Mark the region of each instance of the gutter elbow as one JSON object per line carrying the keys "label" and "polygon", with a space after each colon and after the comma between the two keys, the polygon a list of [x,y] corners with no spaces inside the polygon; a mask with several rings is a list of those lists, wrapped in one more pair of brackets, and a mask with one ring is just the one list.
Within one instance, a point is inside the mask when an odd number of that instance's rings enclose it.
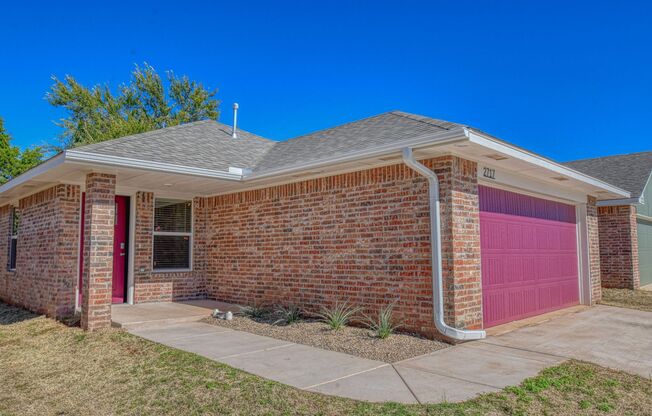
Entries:
{"label": "gutter elbow", "polygon": [[[443,287],[441,253],[441,226],[439,192],[439,179],[435,173],[415,159],[411,148],[407,147],[402,150],[403,160],[405,164],[428,180],[429,188],[429,192],[431,227],[431,259],[432,281],[433,303],[433,318],[435,326],[439,332],[449,338],[461,341],[465,341],[483,339],[486,337],[486,332],[482,330],[464,330],[455,328],[448,325],[444,322],[443,297]],[[465,134],[468,134],[466,127]]]}

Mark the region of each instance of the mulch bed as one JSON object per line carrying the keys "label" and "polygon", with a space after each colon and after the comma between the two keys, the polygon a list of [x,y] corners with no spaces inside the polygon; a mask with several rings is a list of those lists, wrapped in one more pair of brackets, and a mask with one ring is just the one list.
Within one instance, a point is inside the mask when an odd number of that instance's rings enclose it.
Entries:
{"label": "mulch bed", "polygon": [[232,329],[270,337],[296,343],[344,353],[364,358],[392,363],[446,348],[449,344],[424,338],[414,334],[400,333],[395,333],[384,339],[376,338],[369,329],[357,327],[347,326],[335,331],[322,322],[311,319],[305,319],[288,325],[274,324],[275,317],[271,316],[256,319],[237,315],[230,321],[208,317],[204,322]]}

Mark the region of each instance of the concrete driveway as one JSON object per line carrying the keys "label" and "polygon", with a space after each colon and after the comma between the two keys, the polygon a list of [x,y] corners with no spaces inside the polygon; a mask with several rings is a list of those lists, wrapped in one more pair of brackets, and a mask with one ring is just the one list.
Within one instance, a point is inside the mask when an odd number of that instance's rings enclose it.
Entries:
{"label": "concrete driveway", "polygon": [[652,313],[604,306],[599,306],[562,316],[538,325],[519,329],[481,341],[464,344],[393,364],[370,360],[330,351],[196,322],[144,328],[130,328],[132,333],[169,346],[196,353],[251,373],[305,390],[369,401],[393,401],[405,403],[427,403],[463,401],[481,393],[497,391],[507,386],[519,384],[523,379],[536,375],[540,370],[572,358],[588,361],[648,377],[652,375]]}

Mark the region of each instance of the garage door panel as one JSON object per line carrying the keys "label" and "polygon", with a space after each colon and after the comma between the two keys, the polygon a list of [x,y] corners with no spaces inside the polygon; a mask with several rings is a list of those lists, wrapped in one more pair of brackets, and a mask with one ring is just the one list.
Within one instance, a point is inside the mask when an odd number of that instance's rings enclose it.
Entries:
{"label": "garage door panel", "polygon": [[579,303],[577,240],[575,217],[575,210],[573,206],[496,189],[480,187],[480,216],[484,323],[487,327],[543,313]]}

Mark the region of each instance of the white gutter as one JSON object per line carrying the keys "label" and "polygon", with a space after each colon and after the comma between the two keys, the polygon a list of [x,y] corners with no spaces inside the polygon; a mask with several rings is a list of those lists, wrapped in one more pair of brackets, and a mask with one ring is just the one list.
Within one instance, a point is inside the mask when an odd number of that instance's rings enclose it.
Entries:
{"label": "white gutter", "polygon": [[242,174],[230,172],[172,164],[152,161],[148,161],[123,157],[81,152],[68,149],[65,153],[65,161],[70,162],[86,164],[100,164],[115,167],[119,167],[139,169],[168,173],[182,174],[203,177],[230,180],[239,181],[243,178]]}
{"label": "white gutter", "polygon": [[439,188],[439,180],[436,174],[424,165],[416,161],[413,155],[412,148],[406,147],[402,149],[403,162],[418,173],[427,178],[429,185],[429,204],[431,224],[431,258],[432,280],[433,302],[433,317],[436,328],[444,335],[455,340],[474,340],[483,339],[487,336],[485,330],[462,330],[447,325],[444,321],[442,264],[441,255],[441,226],[440,211]]}
{"label": "white gutter", "polygon": [[467,140],[462,128],[442,132],[421,135],[405,141],[399,144],[393,143],[386,145],[374,147],[372,150],[368,149],[348,153],[343,156],[339,156],[302,163],[279,169],[270,170],[259,173],[252,173],[243,177],[243,181],[252,181],[301,171],[305,169],[314,169],[333,164],[355,161],[360,159],[376,157],[394,154],[399,151],[404,147],[408,146],[412,148],[430,145],[439,145]]}
{"label": "white gutter", "polygon": [[15,187],[24,183],[45,172],[62,164],[65,160],[65,155],[61,153],[57,155],[36,166],[20,175],[14,178],[8,182],[0,186],[0,194],[1,194]]}
{"label": "white gutter", "polygon": [[648,222],[652,223],[652,217],[641,214],[637,214],[637,219]]}
{"label": "white gutter", "polygon": [[598,207],[605,206],[610,206],[629,205],[642,203],[640,196],[639,198],[616,199],[607,200],[603,200],[597,201],[597,205]]}
{"label": "white gutter", "polygon": [[471,128],[465,128],[464,131],[470,142],[475,143],[493,150],[526,162],[546,169],[579,181],[608,191],[614,194],[627,198],[631,196],[629,192],[620,188],[553,161],[549,159],[503,141],[487,134]]}

